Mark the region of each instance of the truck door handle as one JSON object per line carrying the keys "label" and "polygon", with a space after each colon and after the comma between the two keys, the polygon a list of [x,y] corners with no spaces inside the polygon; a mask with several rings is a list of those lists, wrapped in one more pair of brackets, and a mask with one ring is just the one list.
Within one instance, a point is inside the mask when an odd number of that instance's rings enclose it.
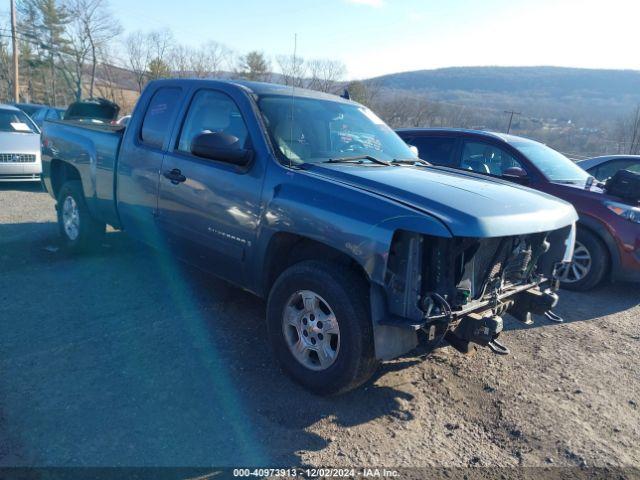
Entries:
{"label": "truck door handle", "polygon": [[176,185],[178,184],[186,181],[186,176],[182,175],[180,170],[176,168],[170,171],[165,171],[163,174],[164,177],[171,181],[172,184]]}

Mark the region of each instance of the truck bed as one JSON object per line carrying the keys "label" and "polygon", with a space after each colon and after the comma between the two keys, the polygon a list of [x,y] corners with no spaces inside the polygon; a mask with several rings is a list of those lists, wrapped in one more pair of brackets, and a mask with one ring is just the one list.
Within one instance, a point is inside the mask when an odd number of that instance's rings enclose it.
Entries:
{"label": "truck bed", "polygon": [[78,169],[89,209],[98,217],[113,225],[118,225],[118,218],[116,209],[114,175],[120,145],[125,127],[119,125],[95,124],[76,121],[57,120],[44,122],[42,138],[46,140],[42,150],[47,150],[48,155],[43,155],[43,171],[47,190],[52,191],[50,171],[52,163],[58,160],[66,161]]}

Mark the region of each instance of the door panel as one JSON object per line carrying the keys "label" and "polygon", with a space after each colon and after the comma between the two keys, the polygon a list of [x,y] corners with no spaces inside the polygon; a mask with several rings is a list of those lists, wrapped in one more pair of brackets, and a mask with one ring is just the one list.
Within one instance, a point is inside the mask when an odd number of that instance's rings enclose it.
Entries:
{"label": "door panel", "polygon": [[175,122],[175,117],[182,100],[182,90],[176,87],[164,87],[154,92],[142,120],[129,125],[123,141],[118,164],[118,210],[124,229],[138,239],[155,246],[163,246],[164,242],[157,228],[156,220],[159,179],[165,148],[171,133],[171,129]]}
{"label": "door panel", "polygon": [[241,284],[245,251],[255,238],[259,218],[261,179],[249,171],[243,171],[232,165],[209,159],[198,158],[189,152],[192,138],[205,131],[223,132],[236,137],[239,148],[249,144],[250,140],[245,123],[234,101],[224,93],[213,90],[200,90],[195,93],[188,110],[175,149],[166,155],[163,162],[158,205],[158,224],[165,234],[171,241],[178,255],[201,268],[234,282]]}

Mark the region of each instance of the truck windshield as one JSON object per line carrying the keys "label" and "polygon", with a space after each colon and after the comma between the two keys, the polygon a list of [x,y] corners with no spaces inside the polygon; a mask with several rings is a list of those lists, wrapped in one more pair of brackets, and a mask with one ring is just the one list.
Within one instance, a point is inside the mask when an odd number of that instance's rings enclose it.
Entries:
{"label": "truck windshield", "polygon": [[545,176],[550,182],[577,184],[584,185],[590,175],[565,156],[541,143],[530,141],[525,141],[521,142],[515,142],[511,144],[533,163]]}
{"label": "truck windshield", "polygon": [[364,158],[368,156],[385,161],[412,159],[417,159],[415,155],[403,141],[379,118],[370,110],[360,105],[320,99],[274,95],[265,95],[259,99],[258,104],[274,144],[288,161],[297,164],[308,162],[323,162],[353,157]]}
{"label": "truck windshield", "polygon": [[28,118],[26,114],[21,111],[19,111],[0,109],[0,131],[5,132],[13,132],[34,133],[37,131],[32,121]]}

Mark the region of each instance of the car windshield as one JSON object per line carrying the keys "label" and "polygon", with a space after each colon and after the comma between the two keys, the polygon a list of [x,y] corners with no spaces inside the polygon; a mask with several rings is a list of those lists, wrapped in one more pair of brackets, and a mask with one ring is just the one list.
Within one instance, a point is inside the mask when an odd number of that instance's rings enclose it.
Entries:
{"label": "car windshield", "polygon": [[0,109],[0,131],[5,132],[13,132],[34,133],[37,131],[32,121],[28,118],[26,114],[18,110],[8,110]]}
{"label": "car windshield", "polygon": [[584,185],[590,175],[565,156],[543,144],[532,141],[526,141],[524,142],[515,142],[511,144],[533,163],[543,174],[546,178],[552,182],[578,184]]}
{"label": "car windshield", "polygon": [[368,157],[384,161],[418,159],[408,146],[386,124],[371,111],[363,106],[343,102],[310,98],[275,95],[265,95],[259,99],[258,104],[272,139],[282,155],[290,162],[298,164],[307,162],[311,163],[353,158],[359,158],[364,160]]}

